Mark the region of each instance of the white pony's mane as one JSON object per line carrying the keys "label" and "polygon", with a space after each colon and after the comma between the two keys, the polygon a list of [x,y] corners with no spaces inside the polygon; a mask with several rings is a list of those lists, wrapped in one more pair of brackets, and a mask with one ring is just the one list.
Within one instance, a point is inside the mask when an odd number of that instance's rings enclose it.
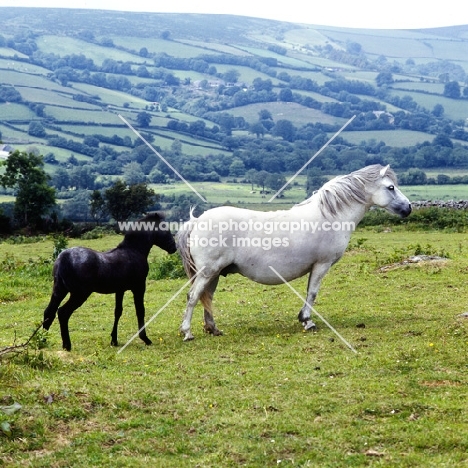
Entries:
{"label": "white pony's mane", "polygon": [[[366,190],[366,186],[375,184],[381,177],[381,170],[385,167],[377,164],[371,165],[343,176],[339,176],[332,179],[326,183],[310,197],[295,206],[301,206],[317,200],[321,211],[324,216],[328,214],[335,215],[343,210],[353,202],[366,203],[369,192]],[[396,174],[389,167],[384,175],[391,179],[397,185]]]}

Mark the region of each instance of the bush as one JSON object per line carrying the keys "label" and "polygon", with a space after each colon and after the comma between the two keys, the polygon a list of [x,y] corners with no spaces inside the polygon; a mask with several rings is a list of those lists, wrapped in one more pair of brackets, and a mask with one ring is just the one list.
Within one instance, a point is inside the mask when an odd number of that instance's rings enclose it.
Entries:
{"label": "bush", "polygon": [[68,241],[66,237],[62,234],[56,235],[53,239],[54,246],[52,256],[52,260],[55,261],[61,252],[66,249],[68,245]]}
{"label": "bush", "polygon": [[182,278],[186,277],[181,258],[177,253],[173,255],[165,255],[150,265],[150,270],[148,278],[153,280],[168,279],[173,279]]}
{"label": "bush", "polygon": [[79,237],[84,240],[99,239],[103,237],[105,235],[113,232],[111,229],[105,226],[98,226],[93,229],[89,231],[86,232]]}
{"label": "bush", "polygon": [[367,212],[359,226],[405,226],[411,230],[428,230],[439,229],[450,230],[458,232],[464,232],[468,226],[468,210],[436,207],[416,208],[408,218],[400,218],[381,209],[374,209]]}

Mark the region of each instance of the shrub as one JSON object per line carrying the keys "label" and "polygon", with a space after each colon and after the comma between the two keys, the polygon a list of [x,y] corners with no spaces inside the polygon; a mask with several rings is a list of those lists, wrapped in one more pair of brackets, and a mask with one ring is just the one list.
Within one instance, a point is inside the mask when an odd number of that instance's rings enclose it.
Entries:
{"label": "shrub", "polygon": [[437,207],[429,207],[423,208],[415,209],[409,217],[405,218],[400,218],[385,211],[380,209],[370,210],[364,217],[359,226],[406,226],[407,229],[414,230],[426,230],[441,229],[462,232],[468,228],[468,210]]}
{"label": "shrub", "polygon": [[171,279],[182,278],[186,276],[180,255],[175,254],[173,255],[165,255],[157,260],[150,265],[150,271],[148,277],[150,279],[156,280],[165,279]]}

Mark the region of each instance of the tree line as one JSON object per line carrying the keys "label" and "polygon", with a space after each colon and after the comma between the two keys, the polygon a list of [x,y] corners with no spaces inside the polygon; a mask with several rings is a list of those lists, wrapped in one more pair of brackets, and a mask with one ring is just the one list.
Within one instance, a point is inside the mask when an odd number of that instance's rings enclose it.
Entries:
{"label": "tree line", "polygon": [[[0,178],[0,185],[7,189],[12,189],[15,196],[15,201],[13,205],[12,219],[8,220],[4,212],[0,212],[0,227],[8,232],[12,227],[36,230],[49,230],[60,229],[59,210],[57,205],[56,190],[51,184],[51,177],[45,172],[43,157],[31,153],[13,151],[1,165],[5,168]],[[127,184],[121,180],[117,180],[110,187],[103,191],[95,190],[88,194],[85,201],[86,209],[94,221],[98,223],[105,218],[111,218],[117,221],[126,220],[133,216],[138,216],[157,204],[158,200],[156,193],[145,184]]]}

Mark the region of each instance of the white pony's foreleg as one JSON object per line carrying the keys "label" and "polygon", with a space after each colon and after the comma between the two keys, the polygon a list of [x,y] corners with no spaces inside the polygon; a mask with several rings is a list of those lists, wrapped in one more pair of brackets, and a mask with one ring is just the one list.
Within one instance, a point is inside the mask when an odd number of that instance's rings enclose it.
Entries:
{"label": "white pony's foreleg", "polygon": [[184,341],[189,341],[195,339],[191,331],[191,323],[192,319],[193,311],[201,296],[212,279],[212,277],[207,277],[201,274],[195,278],[194,282],[191,287],[187,296],[187,303],[182,323],[180,328],[180,332],[184,335]]}
{"label": "white pony's foreleg", "polygon": [[298,318],[306,331],[311,331],[317,328],[315,324],[311,319],[311,308],[314,303],[319,290],[322,279],[331,267],[331,263],[314,264],[309,276],[306,300],[306,302],[301,309],[298,315]]}

